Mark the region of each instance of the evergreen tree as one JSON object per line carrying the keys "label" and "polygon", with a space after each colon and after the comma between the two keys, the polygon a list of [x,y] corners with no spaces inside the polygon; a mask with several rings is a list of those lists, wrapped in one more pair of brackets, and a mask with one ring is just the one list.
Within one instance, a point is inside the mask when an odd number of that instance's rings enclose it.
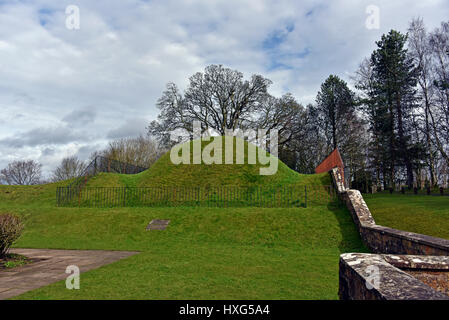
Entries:
{"label": "evergreen tree", "polygon": [[341,133],[345,128],[345,124],[347,120],[354,117],[355,104],[354,101],[354,94],[348,87],[345,81],[341,80],[338,76],[330,75],[321,86],[321,90],[318,92],[316,100],[317,106],[316,105],[319,121],[327,139],[329,145],[334,149],[338,147],[340,140],[344,137]]}
{"label": "evergreen tree", "polygon": [[373,117],[373,130],[378,133],[379,142],[382,149],[387,166],[384,167],[384,180],[387,175],[391,186],[395,186],[396,172],[396,166],[405,166],[407,175],[407,183],[410,189],[413,185],[413,160],[415,147],[411,142],[412,113],[416,107],[417,70],[405,47],[408,36],[392,30],[387,35],[383,35],[380,41],[376,42],[378,48],[372,53],[371,57],[373,88],[372,96],[374,100],[371,104]]}
{"label": "evergreen tree", "polygon": [[334,75],[330,75],[321,86],[316,99],[316,107],[312,107],[311,115],[315,115],[318,131],[320,135],[324,136],[326,153],[327,155],[334,149],[338,148],[348,171],[347,176],[351,180],[354,176],[355,172],[361,169],[365,169],[366,153],[365,155],[366,143],[365,134],[366,130],[364,122],[359,118],[356,112],[355,93],[350,90],[346,82]]}

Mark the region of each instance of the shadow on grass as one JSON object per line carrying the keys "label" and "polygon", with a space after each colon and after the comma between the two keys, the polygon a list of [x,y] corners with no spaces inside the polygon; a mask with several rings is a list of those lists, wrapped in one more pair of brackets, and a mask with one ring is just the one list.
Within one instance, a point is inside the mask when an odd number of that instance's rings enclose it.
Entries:
{"label": "shadow on grass", "polygon": [[343,202],[340,200],[336,200],[329,203],[327,207],[335,216],[337,220],[339,225],[342,238],[338,246],[340,253],[358,252],[362,252],[366,253],[370,252],[366,246],[364,245],[359,233],[350,213]]}

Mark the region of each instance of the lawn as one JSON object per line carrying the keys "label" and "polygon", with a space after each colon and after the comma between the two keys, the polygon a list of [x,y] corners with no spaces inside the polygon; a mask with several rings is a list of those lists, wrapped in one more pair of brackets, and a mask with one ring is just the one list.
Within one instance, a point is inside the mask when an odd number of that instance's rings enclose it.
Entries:
{"label": "lawn", "polygon": [[[1,201],[0,212],[11,212],[21,215],[25,219],[26,230],[16,247],[33,248],[129,250],[138,250],[140,254],[81,275],[81,290],[67,290],[63,281],[27,293],[16,298],[21,299],[338,299],[338,263],[340,252],[365,251],[348,211],[340,204],[332,203],[306,208],[154,208],[115,208],[111,209],[77,208],[59,208],[49,203],[20,204],[10,201]],[[165,231],[144,231],[150,219],[170,219],[171,223]]]}
{"label": "lawn", "polygon": [[449,239],[449,196],[408,195],[383,193],[368,195],[363,196],[375,219],[377,224],[406,231],[419,233],[437,237]]}

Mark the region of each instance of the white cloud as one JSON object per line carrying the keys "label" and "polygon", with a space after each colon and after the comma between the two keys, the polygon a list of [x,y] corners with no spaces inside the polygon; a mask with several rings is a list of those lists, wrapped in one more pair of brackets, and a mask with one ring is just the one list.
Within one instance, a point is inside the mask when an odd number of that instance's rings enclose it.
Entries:
{"label": "white cloud", "polygon": [[107,134],[107,138],[112,139],[119,139],[124,138],[135,137],[139,135],[145,135],[145,128],[149,125],[149,121],[142,118],[133,118],[131,119],[127,119],[123,124],[116,128],[112,128]]}

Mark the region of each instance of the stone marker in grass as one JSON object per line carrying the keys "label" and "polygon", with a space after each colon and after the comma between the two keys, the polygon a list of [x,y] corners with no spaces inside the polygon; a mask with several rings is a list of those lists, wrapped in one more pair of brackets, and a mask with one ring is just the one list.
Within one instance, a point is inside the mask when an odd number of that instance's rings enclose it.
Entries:
{"label": "stone marker in grass", "polygon": [[167,220],[155,219],[151,221],[150,222],[147,227],[146,230],[165,230],[168,225],[170,222],[170,220]]}

